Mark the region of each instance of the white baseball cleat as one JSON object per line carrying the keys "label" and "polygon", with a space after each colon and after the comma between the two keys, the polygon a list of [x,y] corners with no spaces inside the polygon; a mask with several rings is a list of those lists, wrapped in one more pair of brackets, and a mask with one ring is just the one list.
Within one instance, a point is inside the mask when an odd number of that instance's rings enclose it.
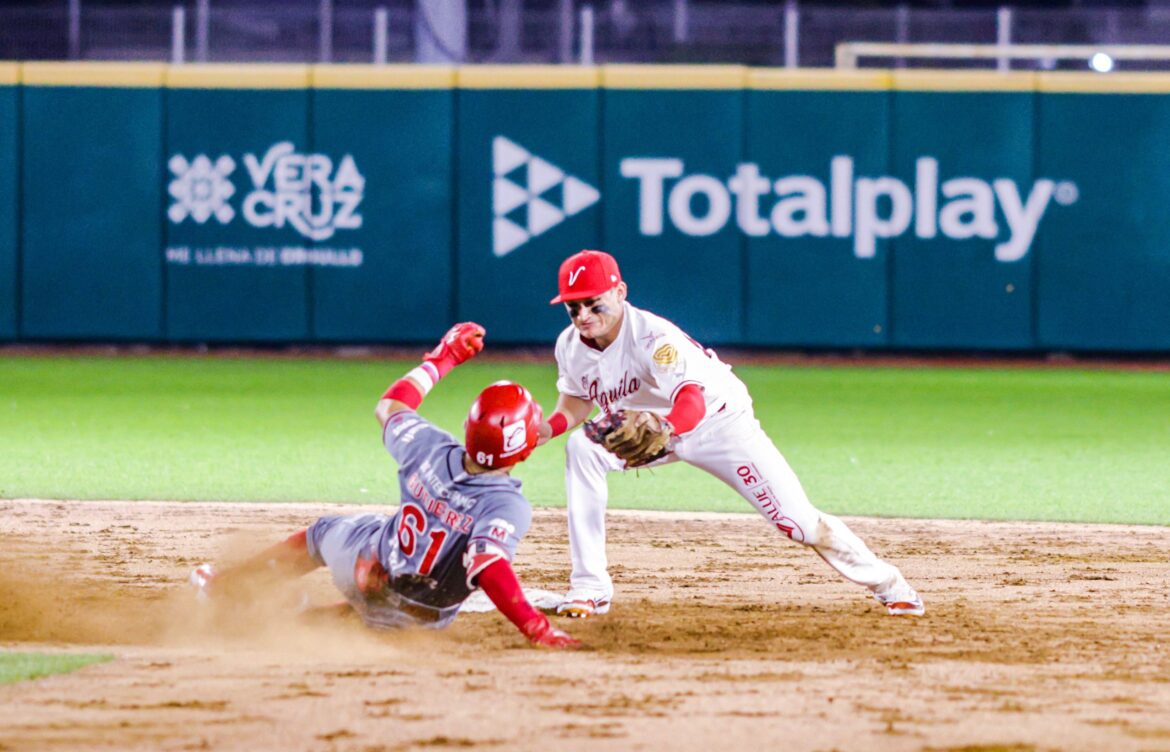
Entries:
{"label": "white baseball cleat", "polygon": [[921,597],[912,589],[902,589],[886,595],[879,595],[875,594],[875,598],[886,607],[889,616],[924,616],[925,608]]}
{"label": "white baseball cleat", "polygon": [[214,565],[210,563],[203,563],[196,567],[190,574],[188,578],[188,583],[195,589],[197,600],[204,601],[208,600],[210,597],[209,587],[217,575]]}
{"label": "white baseball cleat", "polygon": [[587,618],[597,615],[602,615],[608,612],[610,608],[610,598],[596,596],[591,598],[575,596],[571,593],[556,607],[556,613],[571,618]]}

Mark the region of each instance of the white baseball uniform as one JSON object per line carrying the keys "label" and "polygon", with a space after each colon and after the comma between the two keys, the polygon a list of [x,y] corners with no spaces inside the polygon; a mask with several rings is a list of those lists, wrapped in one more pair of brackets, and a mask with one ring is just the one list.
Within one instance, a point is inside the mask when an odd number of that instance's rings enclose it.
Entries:
{"label": "white baseball uniform", "polygon": [[[626,303],[617,339],[602,351],[582,337],[572,324],[557,339],[558,391],[591,402],[607,413],[629,408],[667,415],[680,388],[694,383],[703,389],[707,414],[693,430],[671,440],[670,453],[651,466],[682,460],[712,474],[744,496],[775,527],[793,540],[811,547],[844,577],[870,589],[879,600],[911,600],[916,596],[897,568],[879,559],[842,521],[813,507],[792,469],[757,422],[747,388],[711,350],[703,348],[670,321]],[[623,461],[590,440],[578,429],[568,437],[566,478],[572,570],[569,599],[611,600],[614,586],[607,570],[605,515],[608,497],[607,473],[625,469]]]}

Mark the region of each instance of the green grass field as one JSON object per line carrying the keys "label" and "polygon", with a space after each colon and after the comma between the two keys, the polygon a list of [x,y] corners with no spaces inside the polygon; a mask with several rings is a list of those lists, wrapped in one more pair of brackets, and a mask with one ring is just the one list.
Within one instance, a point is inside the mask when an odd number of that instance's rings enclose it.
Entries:
{"label": "green grass field", "polygon": [[103,654],[61,654],[17,653],[0,651],[0,684],[9,683],[61,673],[67,673],[95,663],[107,662],[113,659],[113,655]]}
{"label": "green grass field", "polygon": [[[1170,381],[1167,373],[1099,370],[745,366],[735,369],[751,389],[761,422],[800,476],[815,503],[834,513],[892,516],[1093,521],[1170,524]],[[372,408],[387,384],[415,363],[383,361],[133,357],[0,357],[0,497],[354,502],[392,505],[398,496],[393,464],[382,448]],[[686,510],[751,511],[747,504],[717,481],[689,467],[674,466],[613,479],[612,507]],[[458,434],[469,402],[482,385],[503,377],[523,382],[549,408],[555,400],[553,365],[475,361],[457,370],[433,391],[420,412]],[[563,506],[563,438],[557,438],[518,469],[528,497],[538,506]]]}

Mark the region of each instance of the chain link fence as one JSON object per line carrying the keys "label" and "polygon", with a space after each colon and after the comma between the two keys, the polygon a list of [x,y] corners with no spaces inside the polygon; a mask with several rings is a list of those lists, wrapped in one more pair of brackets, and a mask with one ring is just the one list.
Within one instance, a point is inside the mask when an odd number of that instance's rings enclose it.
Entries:
{"label": "chain link fence", "polygon": [[[851,9],[799,2],[741,3],[712,0],[490,0],[390,0],[380,5],[335,7],[333,0],[311,0],[245,7],[217,5],[216,0],[190,0],[176,5],[119,7],[87,5],[84,0],[69,0],[53,6],[0,5],[0,59],[33,60],[52,59],[254,62],[733,63],[761,66],[832,67],[836,45],[843,42],[930,42],[982,44],[1162,44],[1170,42],[1170,8],[992,8],[973,10],[941,10],[908,7]],[[868,64],[903,66],[988,66],[987,61],[875,60]],[[1042,60],[1013,62],[1015,68],[1084,67],[1084,62]],[[1130,70],[1165,67],[1157,62],[1128,61],[1118,66]]]}

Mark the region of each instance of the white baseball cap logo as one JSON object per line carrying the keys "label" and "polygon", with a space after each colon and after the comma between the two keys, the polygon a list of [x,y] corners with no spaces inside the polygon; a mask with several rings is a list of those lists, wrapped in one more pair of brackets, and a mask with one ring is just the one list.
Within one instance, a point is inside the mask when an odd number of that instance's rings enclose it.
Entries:
{"label": "white baseball cap logo", "polygon": [[574,286],[576,281],[581,273],[587,268],[583,265],[574,270],[569,273],[568,283],[570,287]]}

